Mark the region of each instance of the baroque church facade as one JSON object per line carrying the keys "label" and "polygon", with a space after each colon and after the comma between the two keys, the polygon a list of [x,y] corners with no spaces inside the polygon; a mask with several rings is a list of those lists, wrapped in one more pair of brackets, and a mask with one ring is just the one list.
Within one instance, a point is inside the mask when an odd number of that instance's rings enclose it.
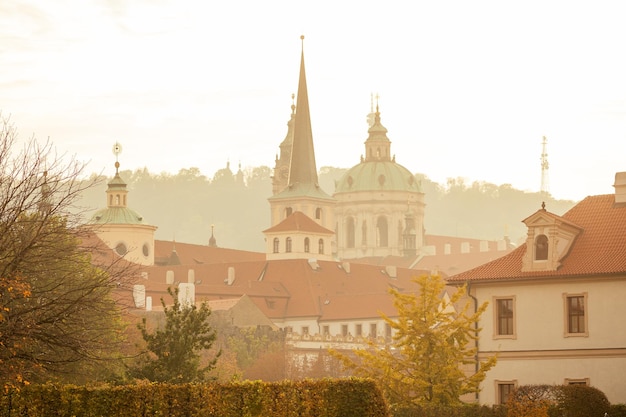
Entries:
{"label": "baroque church facade", "polygon": [[[397,162],[391,152],[391,142],[387,136],[387,129],[382,125],[378,104],[371,120],[365,147],[365,156],[361,155],[360,162],[348,170],[336,184],[334,195],[330,196],[320,188],[318,181],[310,117],[304,60],[304,53],[302,50],[297,102],[293,106],[287,134],[280,146],[280,155],[276,157],[272,181],[273,194],[269,199],[271,210],[271,224],[273,229],[296,211],[300,211],[322,227],[333,232],[330,253],[318,251],[317,255],[342,259],[396,256],[415,257],[424,245],[424,196],[413,174]],[[273,236],[270,242],[266,235],[268,257],[277,258],[281,253],[291,254],[293,242],[288,246],[289,230],[283,237]],[[306,257],[311,252],[303,252]]]}

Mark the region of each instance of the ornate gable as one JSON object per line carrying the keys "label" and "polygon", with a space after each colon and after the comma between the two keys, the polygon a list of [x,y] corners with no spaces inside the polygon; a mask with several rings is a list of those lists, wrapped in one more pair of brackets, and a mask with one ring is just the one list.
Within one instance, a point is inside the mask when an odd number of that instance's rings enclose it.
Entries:
{"label": "ornate gable", "polygon": [[526,252],[522,261],[522,271],[556,271],[561,265],[561,261],[569,252],[577,236],[582,232],[581,228],[559,216],[549,212],[545,208],[545,203],[542,203],[542,208],[527,218],[523,220],[528,229],[526,243]]}

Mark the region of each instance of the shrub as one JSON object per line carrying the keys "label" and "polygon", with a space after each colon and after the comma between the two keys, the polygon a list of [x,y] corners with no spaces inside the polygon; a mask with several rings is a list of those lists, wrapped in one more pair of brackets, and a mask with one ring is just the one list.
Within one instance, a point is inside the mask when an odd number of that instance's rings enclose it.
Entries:
{"label": "shrub", "polygon": [[86,387],[67,385],[30,385],[19,390],[10,388],[0,394],[0,415],[8,417],[26,416],[35,417],[82,416],[157,417],[203,417],[207,416],[236,417],[389,417],[388,407],[381,390],[373,380],[353,378],[349,379],[335,379],[295,381],[286,381],[275,383],[266,383],[259,381],[223,384],[212,383],[204,384],[172,384],[154,383],[119,386]]}
{"label": "shrub", "polygon": [[596,388],[583,385],[524,385],[518,387],[511,395],[507,403],[507,417],[590,417],[594,416],[601,417],[610,412],[610,404],[605,394]]}
{"label": "shrub", "polygon": [[611,417],[626,417],[626,404],[612,404],[610,408],[609,415]]}
{"label": "shrub", "polygon": [[557,410],[560,411],[560,415],[564,415],[568,417],[591,417],[593,416],[602,417],[610,411],[610,403],[604,393],[598,389],[593,387],[582,385],[563,385],[558,387],[557,401],[558,400]]}
{"label": "shrub", "polygon": [[443,416],[450,417],[506,417],[506,408],[501,406],[495,406],[491,407],[483,405],[473,404],[452,405],[448,406],[440,405],[426,405],[428,404],[416,405],[406,405],[395,407],[392,413],[393,417],[439,417]]}
{"label": "shrub", "polygon": [[507,404],[507,417],[548,417],[550,408],[556,406],[557,402],[556,386],[546,385],[524,385],[518,387],[509,397]]}

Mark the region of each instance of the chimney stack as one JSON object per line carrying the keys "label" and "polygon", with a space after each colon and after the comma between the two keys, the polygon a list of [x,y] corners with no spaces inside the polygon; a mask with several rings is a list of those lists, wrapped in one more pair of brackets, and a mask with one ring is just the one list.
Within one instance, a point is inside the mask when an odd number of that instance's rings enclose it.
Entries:
{"label": "chimney stack", "polygon": [[615,181],[614,185],[615,191],[615,204],[626,204],[626,172],[619,172],[615,174]]}

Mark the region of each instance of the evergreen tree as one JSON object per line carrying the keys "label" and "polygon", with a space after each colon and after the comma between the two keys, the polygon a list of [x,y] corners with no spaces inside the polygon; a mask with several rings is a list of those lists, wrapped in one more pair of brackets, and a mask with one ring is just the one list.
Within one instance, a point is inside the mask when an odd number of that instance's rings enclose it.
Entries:
{"label": "evergreen tree", "polygon": [[424,275],[413,279],[419,288],[417,293],[403,293],[393,288],[389,289],[399,314],[396,320],[384,315],[384,319],[394,331],[391,344],[382,347],[372,340],[367,350],[355,350],[351,356],[334,351],[330,352],[342,361],[344,366],[359,376],[374,378],[380,382],[391,404],[404,405],[413,403],[450,404],[459,403],[461,395],[478,392],[480,383],[485,377],[487,371],[495,365],[496,357],[491,357],[479,362],[475,343],[479,330],[476,325],[487,304],[482,305],[472,314],[472,302],[465,298],[465,288],[459,288],[450,297],[445,290],[445,283],[441,277]]}
{"label": "evergreen tree", "polygon": [[179,290],[168,288],[168,292],[175,302],[171,308],[167,307],[162,297],[161,302],[165,315],[165,327],[150,333],[145,317],[138,326],[148,349],[148,358],[131,372],[133,376],[158,382],[182,383],[203,381],[207,379],[207,373],[214,368],[221,353],[221,350],[203,366],[201,362],[201,352],[211,349],[216,339],[216,333],[209,324],[209,319],[211,311],[206,303],[202,303],[199,308],[195,304],[184,305],[179,302],[178,296]]}

